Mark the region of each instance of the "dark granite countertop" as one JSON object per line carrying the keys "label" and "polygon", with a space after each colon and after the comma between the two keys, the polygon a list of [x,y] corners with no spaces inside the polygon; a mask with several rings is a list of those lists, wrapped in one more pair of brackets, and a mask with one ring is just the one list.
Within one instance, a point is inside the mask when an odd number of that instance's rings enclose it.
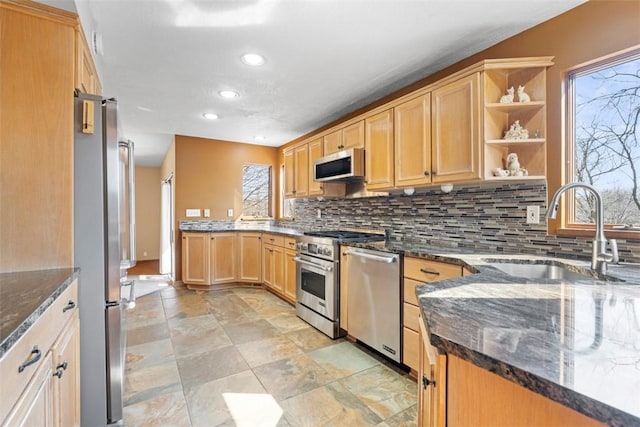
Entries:
{"label": "dark granite countertop", "polygon": [[8,273],[0,273],[0,359],[35,322],[53,302],[73,281],[78,275],[78,269],[70,268]]}
{"label": "dark granite countertop", "polygon": [[274,226],[259,222],[254,223],[251,221],[242,222],[238,221],[180,221],[179,228],[181,231],[200,232],[219,232],[242,231],[250,231],[265,232],[284,235],[293,237],[303,235],[303,231],[298,229]]}

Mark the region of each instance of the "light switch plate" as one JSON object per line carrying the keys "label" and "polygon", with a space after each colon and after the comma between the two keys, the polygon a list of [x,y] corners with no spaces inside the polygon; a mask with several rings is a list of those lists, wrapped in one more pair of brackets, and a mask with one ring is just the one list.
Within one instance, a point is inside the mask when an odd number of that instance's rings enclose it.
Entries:
{"label": "light switch plate", "polygon": [[539,224],[540,210],[539,206],[527,206],[526,217],[526,222],[529,224]]}
{"label": "light switch plate", "polygon": [[228,217],[233,217],[233,209],[228,209],[227,214]]}
{"label": "light switch plate", "polygon": [[186,209],[186,217],[200,217],[201,213],[200,209]]}

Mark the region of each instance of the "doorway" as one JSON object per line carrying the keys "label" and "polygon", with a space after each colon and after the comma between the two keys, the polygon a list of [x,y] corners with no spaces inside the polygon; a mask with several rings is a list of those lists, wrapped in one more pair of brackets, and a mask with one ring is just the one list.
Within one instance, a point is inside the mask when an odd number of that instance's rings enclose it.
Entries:
{"label": "doorway", "polygon": [[174,256],[174,223],[173,200],[173,174],[170,174],[169,177],[162,181],[161,188],[161,224],[160,247],[160,274],[167,275],[174,281],[174,267],[175,263]]}

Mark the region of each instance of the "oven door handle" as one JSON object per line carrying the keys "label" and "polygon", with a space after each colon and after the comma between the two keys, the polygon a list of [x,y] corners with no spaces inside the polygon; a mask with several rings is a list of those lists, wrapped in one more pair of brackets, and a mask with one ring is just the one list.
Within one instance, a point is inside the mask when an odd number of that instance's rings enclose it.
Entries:
{"label": "oven door handle", "polygon": [[325,266],[305,260],[297,256],[292,259],[298,263],[310,266],[321,269],[327,272],[331,272],[334,268],[331,266]]}
{"label": "oven door handle", "polygon": [[387,263],[392,263],[396,262],[397,256],[394,255],[390,256],[384,256],[376,255],[349,249],[344,252],[345,255],[353,255],[372,260],[379,261]]}

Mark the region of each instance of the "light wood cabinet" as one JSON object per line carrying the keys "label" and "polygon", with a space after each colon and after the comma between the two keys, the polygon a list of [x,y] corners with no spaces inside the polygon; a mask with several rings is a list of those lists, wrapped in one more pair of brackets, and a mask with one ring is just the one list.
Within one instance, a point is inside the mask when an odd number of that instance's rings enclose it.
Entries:
{"label": "light wood cabinet", "polygon": [[209,233],[195,232],[182,232],[182,279],[185,284],[202,285],[209,285]]}
{"label": "light wood cabinet", "polygon": [[261,233],[256,233],[238,232],[238,281],[254,283],[262,283],[262,238]]}
{"label": "light wood cabinet", "polygon": [[280,295],[285,295],[285,240],[284,236],[266,233],[263,236],[263,283],[274,292]]}
{"label": "light wood cabinet", "polygon": [[480,114],[480,76],[477,72],[434,89],[432,95],[432,182],[436,183],[480,179],[480,131],[481,127]]}
{"label": "light wood cabinet", "polygon": [[37,270],[73,265],[73,98],[75,67],[75,35],[78,22],[75,14],[29,1],[1,1],[0,6],[0,136],[2,154],[0,156],[0,198],[2,205],[0,219],[0,272]]}
{"label": "light wood cabinet", "polygon": [[208,284],[212,285],[226,283],[235,282],[237,279],[236,243],[237,233],[211,233],[209,239],[209,279]]}
{"label": "light wood cabinet", "polygon": [[285,259],[285,267],[284,290],[284,296],[287,300],[293,304],[295,304],[296,300],[296,286],[297,278],[296,271],[297,265],[294,259],[296,255],[296,251],[291,249],[287,248],[284,253]]}
{"label": "light wood cabinet", "polygon": [[322,157],[323,155],[323,142],[322,138],[318,138],[313,140],[308,143],[309,169],[309,176],[308,180],[309,184],[308,189],[308,196],[322,195],[324,191],[323,188],[324,183],[314,181],[314,161]]}
{"label": "light wood cabinet", "polygon": [[413,373],[417,372],[419,367],[419,355],[420,351],[419,336],[419,305],[415,293],[416,286],[425,283],[431,283],[463,276],[463,267],[442,262],[406,256],[404,260],[403,295],[403,358],[402,362],[411,369]]}
{"label": "light wood cabinet", "polygon": [[[542,179],[546,177],[546,69],[553,64],[550,57],[523,58],[506,61],[491,61],[487,63],[483,74],[484,92],[484,178],[489,180],[500,179]],[[498,168],[507,169],[506,158],[509,153],[516,153],[522,168],[527,169],[528,176],[510,176],[506,177],[494,176],[493,171]],[[516,121],[528,132],[528,138],[518,139],[505,139],[505,134]],[[507,93],[507,89],[513,87],[516,92],[513,103],[501,103],[500,99]],[[518,86],[524,86],[524,91],[529,95],[530,101],[520,103],[517,93]]]}
{"label": "light wood cabinet", "polygon": [[327,155],[350,148],[364,148],[365,144],[364,119],[335,131],[328,134],[323,137],[324,153]]}
{"label": "light wood cabinet", "polygon": [[446,392],[447,388],[446,365],[446,355],[441,353],[429,343],[428,336],[423,320],[419,319],[419,364],[418,387],[418,427],[442,427],[446,426]]}
{"label": "light wood cabinet", "polygon": [[79,25],[76,35],[76,77],[75,75],[76,88],[85,93],[97,95],[102,95],[102,89],[91,51],[84,33]]}
{"label": "light wood cabinet", "polygon": [[308,195],[309,187],[309,161],[308,144],[302,144],[289,149],[284,152],[285,197],[304,197]]}
{"label": "light wood cabinet", "polygon": [[366,118],[365,121],[365,169],[366,173],[365,182],[368,190],[382,190],[394,188],[394,158],[393,129],[393,110],[389,109]]}
{"label": "light wood cabinet", "polygon": [[431,161],[431,100],[430,93],[421,96],[403,103],[394,108],[394,122],[395,138],[394,142],[395,162],[395,187],[427,185],[431,183],[432,170]]}
{"label": "light wood cabinet", "polygon": [[55,427],[78,426],[80,421],[79,342],[79,323],[77,303],[78,280],[74,280],[45,311],[0,360],[0,376],[2,383],[0,390],[0,426],[50,426]]}

